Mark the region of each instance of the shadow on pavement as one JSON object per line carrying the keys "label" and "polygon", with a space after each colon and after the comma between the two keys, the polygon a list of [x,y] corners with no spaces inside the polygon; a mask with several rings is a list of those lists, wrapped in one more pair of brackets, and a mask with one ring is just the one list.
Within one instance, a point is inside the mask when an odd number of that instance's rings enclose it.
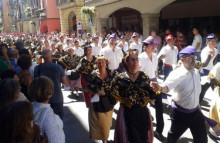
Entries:
{"label": "shadow on pavement", "polygon": [[97,143],[94,141],[89,139],[89,133],[81,123],[81,122],[77,117],[77,116],[72,113],[69,108],[64,106],[64,120],[63,118],[64,126],[64,130],[66,141],[66,143]]}

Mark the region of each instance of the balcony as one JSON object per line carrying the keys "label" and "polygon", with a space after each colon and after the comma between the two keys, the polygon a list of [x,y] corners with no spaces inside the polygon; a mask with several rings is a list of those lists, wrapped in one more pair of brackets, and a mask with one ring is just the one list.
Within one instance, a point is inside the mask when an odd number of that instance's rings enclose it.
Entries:
{"label": "balcony", "polygon": [[116,2],[121,0],[85,0],[85,5],[88,6],[97,6],[111,3]]}
{"label": "balcony", "polygon": [[68,3],[75,2],[75,0],[56,0],[57,7],[58,6],[60,6]]}

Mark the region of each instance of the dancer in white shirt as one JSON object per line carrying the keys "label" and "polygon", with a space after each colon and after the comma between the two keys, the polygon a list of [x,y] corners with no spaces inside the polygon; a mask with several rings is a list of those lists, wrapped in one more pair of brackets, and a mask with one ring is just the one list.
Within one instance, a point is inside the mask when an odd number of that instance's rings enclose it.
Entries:
{"label": "dancer in white shirt", "polygon": [[101,50],[100,55],[103,55],[108,61],[108,65],[111,70],[117,69],[119,67],[119,63],[121,62],[123,57],[123,53],[121,49],[120,48],[115,46],[116,44],[116,34],[112,34],[109,38],[110,38],[109,45]]}
{"label": "dancer in white shirt", "polygon": [[[142,71],[147,75],[148,75],[151,80],[156,82],[157,81],[156,77],[158,62],[156,53],[154,53],[155,47],[154,40],[152,36],[150,36],[145,40],[143,42],[143,46],[144,52],[143,52],[139,55],[139,59],[140,71]],[[155,97],[156,122],[156,129],[154,133],[155,137],[162,141],[162,140],[166,139],[165,138],[162,134],[164,126],[163,113],[162,95],[160,94]]]}
{"label": "dancer in white shirt", "polygon": [[102,48],[102,47],[99,43],[99,37],[96,35],[94,35],[93,38],[93,43],[91,44],[92,50],[92,55],[94,56],[98,56]]}
{"label": "dancer in white shirt", "polygon": [[201,53],[201,62],[203,63],[203,67],[201,71],[201,76],[209,75],[208,74],[209,72],[214,66],[213,62],[218,53],[217,49],[216,48],[216,42],[217,44],[216,38],[214,34],[209,34],[206,39],[207,41],[207,47],[204,48]]}
{"label": "dancer in white shirt", "polygon": [[173,36],[169,34],[166,38],[167,45],[161,49],[161,50],[157,57],[158,57],[158,60],[163,59],[164,76],[164,80],[166,79],[170,72],[174,69],[175,69],[175,68],[177,64],[177,60],[178,50],[176,46],[174,46],[174,40]]}
{"label": "dancer in white shirt", "polygon": [[208,142],[205,123],[205,119],[201,112],[199,108],[199,99],[201,90],[200,77],[199,71],[195,69],[195,47],[189,46],[179,52],[179,55],[182,65],[178,68],[170,73],[170,74],[166,80],[161,86],[156,83],[151,83],[155,91],[160,91],[166,93],[172,90],[173,92],[172,98],[173,98],[172,102],[171,125],[170,131],[168,133],[167,143],[176,143],[182,134],[189,128],[192,134],[195,143],[206,143]]}
{"label": "dancer in white shirt", "polygon": [[134,32],[132,36],[133,40],[133,41],[130,45],[129,49],[137,49],[139,52],[140,55],[142,52],[142,45],[143,44],[139,43],[139,35],[138,34]]}
{"label": "dancer in white shirt", "polygon": [[79,46],[79,42],[78,39],[75,39],[74,42],[74,46],[75,44],[74,49],[74,53],[79,56],[82,57],[84,54],[84,50]]}

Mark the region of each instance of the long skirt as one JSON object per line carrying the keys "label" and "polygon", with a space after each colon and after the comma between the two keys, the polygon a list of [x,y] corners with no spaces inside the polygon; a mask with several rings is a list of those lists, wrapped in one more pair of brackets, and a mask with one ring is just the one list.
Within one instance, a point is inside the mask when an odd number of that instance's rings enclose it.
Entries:
{"label": "long skirt", "polygon": [[[124,105],[120,104],[119,112],[118,113],[116,123],[115,132],[114,139],[114,143],[129,143],[129,138],[127,132],[127,130],[125,122],[126,122],[124,116],[124,107],[125,109]],[[148,142],[151,143],[153,142],[153,129],[151,115],[149,109],[148,111],[150,119],[150,124],[148,133],[145,134],[148,134]]]}
{"label": "long skirt", "polygon": [[210,118],[215,120],[216,122],[220,123],[220,100],[219,87],[216,87],[211,95],[212,95],[212,101],[210,107],[210,111],[209,116]]}
{"label": "long skirt", "polygon": [[94,109],[93,104],[91,104],[89,110],[89,122],[90,138],[93,140],[107,140],[109,136],[109,132],[112,125],[112,119],[113,109],[107,112],[95,112]]}
{"label": "long skirt", "polygon": [[[92,93],[88,92],[83,92],[84,94],[84,100],[86,104],[86,107],[89,108],[90,107],[90,103],[92,95]],[[81,82],[82,88],[86,88],[87,84],[87,83],[83,75],[81,75]]]}

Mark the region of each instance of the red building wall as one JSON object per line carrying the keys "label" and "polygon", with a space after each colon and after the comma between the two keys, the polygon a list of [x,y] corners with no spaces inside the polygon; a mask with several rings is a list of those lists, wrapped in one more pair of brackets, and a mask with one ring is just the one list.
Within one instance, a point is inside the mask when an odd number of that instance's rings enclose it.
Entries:
{"label": "red building wall", "polygon": [[47,32],[49,33],[53,31],[57,31],[55,30],[61,31],[60,20],[59,10],[56,5],[56,1],[54,0],[41,0],[41,5],[43,9],[44,7],[46,14],[46,19],[42,20],[41,19],[40,28],[40,32],[43,33]]}

